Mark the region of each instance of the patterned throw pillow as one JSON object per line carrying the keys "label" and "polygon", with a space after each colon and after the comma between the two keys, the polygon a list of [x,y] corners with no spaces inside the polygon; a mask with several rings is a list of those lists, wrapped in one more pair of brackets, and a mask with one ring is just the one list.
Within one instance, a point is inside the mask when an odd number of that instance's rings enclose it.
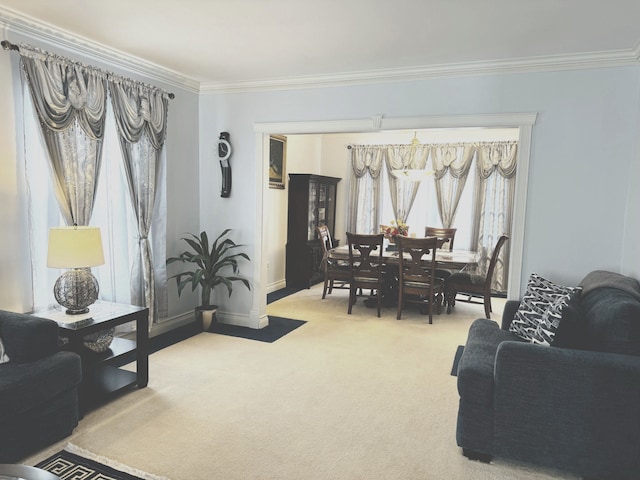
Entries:
{"label": "patterned throw pillow", "polygon": [[581,287],[569,287],[558,285],[532,272],[529,279],[526,292],[522,299],[518,310],[508,330],[530,342],[543,345],[551,345],[556,331],[561,320],[563,308],[568,304],[572,296],[581,291]]}
{"label": "patterned throw pillow", "polygon": [[2,340],[0,337],[0,364],[9,362],[10,358],[6,355],[3,343],[2,344]]}

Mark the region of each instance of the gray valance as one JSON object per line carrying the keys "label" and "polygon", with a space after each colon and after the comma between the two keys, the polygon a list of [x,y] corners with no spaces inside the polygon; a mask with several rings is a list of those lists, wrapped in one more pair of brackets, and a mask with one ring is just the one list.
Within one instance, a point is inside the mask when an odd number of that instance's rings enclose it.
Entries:
{"label": "gray valance", "polygon": [[485,179],[492,175],[495,171],[505,178],[511,178],[515,176],[517,164],[517,141],[509,141],[507,142],[493,142],[479,143],[477,147],[478,159],[478,170],[480,178]]}
{"label": "gray valance", "polygon": [[22,45],[20,51],[23,67],[39,120],[53,131],[62,131],[69,127],[75,119],[87,135],[93,139],[103,139],[104,133],[107,88],[106,74],[101,71],[40,50],[30,46]]}
{"label": "gray valance", "polygon": [[166,120],[168,108],[168,96],[161,91],[138,84],[122,77],[110,76],[109,81],[109,87],[119,133],[128,143],[137,143],[145,131],[154,149],[160,150],[164,143],[166,135]]}

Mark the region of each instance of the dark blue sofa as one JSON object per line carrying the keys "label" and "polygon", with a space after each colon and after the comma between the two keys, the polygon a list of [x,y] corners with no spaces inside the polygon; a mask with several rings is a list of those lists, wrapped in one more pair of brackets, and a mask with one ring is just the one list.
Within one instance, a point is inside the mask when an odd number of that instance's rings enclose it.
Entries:
{"label": "dark blue sofa", "polygon": [[58,350],[58,325],[53,321],[24,314],[0,311],[0,335],[10,362],[0,364],[0,463],[14,463],[34,452],[71,434],[78,422],[79,417],[77,387],[81,380],[81,368],[80,357],[74,353]]}
{"label": "dark blue sofa", "polygon": [[457,442],[468,458],[489,461],[495,456],[576,473],[586,478],[623,480],[640,478],[640,284],[634,279],[610,272],[596,271],[584,277],[582,295],[564,309],[552,346],[542,346],[527,342],[508,330],[520,302],[507,302],[501,325],[487,319],[478,319],[471,326],[457,372],[460,399],[456,435]]}

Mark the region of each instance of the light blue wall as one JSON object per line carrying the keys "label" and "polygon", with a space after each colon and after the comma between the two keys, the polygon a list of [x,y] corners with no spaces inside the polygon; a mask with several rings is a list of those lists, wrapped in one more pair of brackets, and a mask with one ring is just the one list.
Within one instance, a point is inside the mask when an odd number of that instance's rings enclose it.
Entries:
{"label": "light blue wall", "polygon": [[[167,254],[177,253],[181,234],[206,229],[214,233],[233,227],[236,240],[246,244],[253,258],[263,261],[255,249],[257,208],[256,148],[254,128],[257,123],[364,119],[379,114],[386,117],[533,112],[539,114],[533,129],[522,277],[534,271],[560,282],[575,284],[589,271],[597,268],[614,270],[640,277],[640,223],[638,179],[640,175],[640,66],[545,73],[470,76],[359,86],[303,89],[254,93],[202,94],[166,85],[148,77],[140,79],[166,88],[177,94],[169,109]],[[0,53],[0,216],[3,226],[0,247],[0,308],[24,308],[30,283],[24,222],[23,183],[17,167],[20,149],[20,114],[14,89],[19,74],[14,53]],[[230,199],[220,198],[219,165],[214,152],[219,131],[230,131],[233,148],[233,191]],[[226,311],[245,316],[255,302],[254,294],[239,288],[232,299],[224,299]],[[178,299],[174,284],[169,287],[170,316],[189,311],[198,300],[188,296]],[[28,42],[55,51],[54,47],[15,34],[8,40]],[[95,65],[95,60],[63,51],[63,55]],[[254,272],[251,267],[242,271],[251,278]]]}
{"label": "light blue wall", "polygon": [[[380,114],[386,117],[533,112],[538,114],[532,139],[522,275],[524,286],[529,273],[536,272],[560,282],[576,284],[592,269],[606,269],[639,275],[640,267],[635,247],[640,239],[638,224],[630,204],[637,199],[638,176],[639,92],[640,67],[617,68],[522,74],[492,75],[358,86],[253,93],[203,94],[201,98],[202,131],[230,131],[236,147],[233,160],[240,177],[238,188],[231,199],[220,199],[214,192],[201,191],[202,224],[234,225],[249,242],[254,238],[256,209],[254,124],[258,123],[361,119]],[[212,151],[212,142],[203,135],[201,165],[211,161],[204,152]]]}

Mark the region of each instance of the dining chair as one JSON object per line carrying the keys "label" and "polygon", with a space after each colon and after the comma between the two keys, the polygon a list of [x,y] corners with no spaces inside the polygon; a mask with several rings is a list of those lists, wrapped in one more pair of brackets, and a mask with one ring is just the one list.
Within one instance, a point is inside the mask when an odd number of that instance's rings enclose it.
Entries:
{"label": "dining chair", "polygon": [[[445,300],[447,307],[447,313],[451,313],[452,308],[455,306],[456,301],[460,301],[468,303],[484,304],[486,318],[491,319],[490,315],[492,311],[491,300],[491,287],[493,276],[500,252],[504,244],[510,238],[504,233],[497,242],[492,254],[486,274],[479,272],[463,272],[455,273],[446,279]],[[457,298],[458,294],[465,295],[467,299]],[[476,300],[482,297],[482,301]]]}
{"label": "dining chair", "polygon": [[368,289],[376,291],[377,305],[377,316],[381,317],[381,304],[383,280],[383,250],[384,234],[359,234],[347,232],[349,250],[350,280],[350,288],[348,314],[352,314],[352,307],[356,300],[358,289]]}
{"label": "dining chair", "polygon": [[453,250],[453,247],[457,228],[443,228],[425,226],[425,237],[435,237],[443,239],[447,241],[447,246],[448,250]]}
{"label": "dining chair", "polygon": [[[425,237],[436,237],[442,239],[446,241],[447,249],[452,252],[453,248],[457,228],[445,228],[431,227],[427,226],[425,229]],[[444,268],[436,268],[436,276],[446,280],[450,276],[459,270],[452,270]]]}
{"label": "dining chair", "polygon": [[325,299],[327,293],[331,294],[334,288],[339,289],[348,289],[351,275],[350,266],[348,261],[332,259],[329,252],[333,247],[333,243],[329,229],[326,225],[321,225],[316,227],[321,243],[323,255],[321,263],[321,269],[324,273],[324,281],[322,299]]}
{"label": "dining chair", "polygon": [[437,237],[419,238],[414,238],[403,236],[397,236],[396,243],[398,247],[399,263],[399,279],[397,319],[401,319],[401,313],[406,303],[416,303],[424,307],[428,308],[429,324],[432,324],[433,312],[433,306],[436,305],[439,311],[443,301],[445,280],[436,275],[436,250],[441,243]]}

